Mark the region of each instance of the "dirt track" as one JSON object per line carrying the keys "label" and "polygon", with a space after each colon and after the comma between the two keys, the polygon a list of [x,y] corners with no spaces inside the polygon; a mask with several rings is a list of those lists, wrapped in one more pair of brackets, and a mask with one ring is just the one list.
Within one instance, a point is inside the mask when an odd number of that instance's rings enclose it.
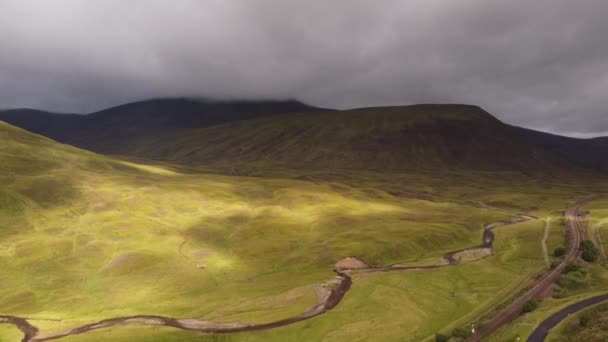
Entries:
{"label": "dirt track", "polygon": [[549,267],[550,264],[549,255],[548,251],[547,242],[551,225],[551,219],[550,217],[545,220],[545,225],[544,234],[541,243],[541,245],[545,262]]}
{"label": "dirt track", "polygon": [[13,324],[24,333],[23,342],[38,342],[54,340],[73,335],[83,334],[95,330],[126,324],[137,324],[165,326],[205,333],[214,333],[218,334],[265,330],[284,326],[309,319],[325,313],[337,306],[352,286],[352,281],[350,274],[354,272],[377,272],[400,271],[411,271],[429,269],[456,265],[460,263],[453,256],[464,251],[486,248],[484,249],[492,249],[494,241],[493,229],[504,226],[536,219],[529,216],[519,216],[512,219],[489,224],[484,227],[481,245],[446,253],[443,257],[446,263],[433,265],[419,266],[409,266],[395,265],[380,267],[335,270],[337,276],[325,284],[331,289],[326,299],[300,315],[273,322],[262,324],[247,324],[238,322],[228,323],[219,323],[191,318],[182,319],[151,315],[140,315],[108,319],[74,328],[58,334],[48,335],[39,335],[39,330],[24,318],[9,316],[0,316],[0,323]]}

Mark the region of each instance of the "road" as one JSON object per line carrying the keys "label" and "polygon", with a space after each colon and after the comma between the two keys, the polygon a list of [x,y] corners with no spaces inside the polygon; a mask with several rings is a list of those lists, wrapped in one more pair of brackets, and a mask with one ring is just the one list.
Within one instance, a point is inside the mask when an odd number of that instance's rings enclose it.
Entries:
{"label": "road", "polygon": [[576,303],[569,306],[554,314],[542,322],[533,332],[529,337],[527,341],[530,342],[544,342],[550,330],[556,326],[562,321],[572,314],[605,301],[608,301],[608,294],[598,296],[590,298]]}
{"label": "road", "polygon": [[556,280],[562,272],[566,265],[577,260],[580,256],[580,243],[584,236],[586,229],[586,222],[582,219],[580,210],[590,199],[586,199],[576,203],[575,205],[567,210],[565,214],[567,218],[567,227],[569,234],[568,252],[562,262],[555,268],[544,274],[535,281],[532,287],[518,297],[505,309],[489,321],[481,326],[477,330],[467,341],[474,342],[480,341],[489,336],[500,328],[520,315],[525,304],[530,300],[537,297],[543,292],[547,290]]}

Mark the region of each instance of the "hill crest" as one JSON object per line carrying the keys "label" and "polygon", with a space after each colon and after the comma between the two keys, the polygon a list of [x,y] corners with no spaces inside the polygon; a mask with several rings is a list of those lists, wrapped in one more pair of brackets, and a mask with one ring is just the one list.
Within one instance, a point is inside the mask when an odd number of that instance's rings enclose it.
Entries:
{"label": "hill crest", "polygon": [[[84,116],[33,113],[27,117],[41,117],[39,126],[18,124],[13,118],[7,121],[54,139],[96,152],[161,160],[185,164],[228,167],[245,164],[259,169],[277,167],[316,169],[330,169],[335,168],[377,170],[438,169],[466,168],[471,169],[534,172],[544,170],[551,172],[557,169],[608,169],[608,146],[596,139],[588,140],[563,137],[521,128],[505,124],[478,106],[461,104],[422,104],[403,106],[358,108],[349,110],[327,110],[306,105],[296,101],[207,101],[188,99],[157,99],[122,105]],[[0,112],[0,120],[8,117]]]}

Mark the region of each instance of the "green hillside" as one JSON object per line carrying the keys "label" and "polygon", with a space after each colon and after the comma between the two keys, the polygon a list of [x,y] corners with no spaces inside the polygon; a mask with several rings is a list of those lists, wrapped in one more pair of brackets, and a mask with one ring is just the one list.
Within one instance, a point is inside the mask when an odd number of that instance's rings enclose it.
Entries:
{"label": "green hillside", "polygon": [[[524,212],[541,216],[557,214],[572,198],[589,190],[567,181],[552,184],[516,175],[499,179],[473,173],[450,174],[387,173],[385,183],[374,185],[378,178],[362,172],[328,180],[242,177],[180,172],[173,168],[131,163],[93,154],[0,123],[0,232],[0,315],[23,316],[47,335],[106,318],[143,314],[185,318],[198,317],[216,322],[264,323],[302,313],[317,302],[316,296],[322,283],[332,278],[333,263],[347,256],[355,256],[373,264],[412,263],[435,263],[445,252],[479,244],[483,224]],[[307,322],[266,332],[203,337],[173,329],[144,326],[121,326],[65,338],[69,341],[160,340],[287,340],[292,339],[327,340],[384,335],[385,340],[417,340],[465,322],[494,304],[498,293],[512,291],[533,272],[546,267],[537,244],[542,235],[542,221],[521,224],[530,228],[500,231],[496,255],[476,262],[426,272],[378,274],[355,277],[353,288],[335,310]],[[13,327],[0,325],[0,340],[18,337]],[[415,189],[434,194],[432,199],[408,194]],[[426,115],[420,116],[420,123],[433,119]],[[557,240],[563,234],[555,230]]]}

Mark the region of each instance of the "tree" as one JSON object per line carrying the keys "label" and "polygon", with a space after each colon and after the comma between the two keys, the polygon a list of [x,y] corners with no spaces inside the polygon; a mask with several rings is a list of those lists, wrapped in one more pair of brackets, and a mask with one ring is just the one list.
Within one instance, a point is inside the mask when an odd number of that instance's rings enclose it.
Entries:
{"label": "tree", "polygon": [[532,312],[538,308],[539,304],[538,300],[534,299],[531,299],[524,305],[523,312],[526,313]]}
{"label": "tree", "polygon": [[564,256],[566,253],[566,249],[564,247],[560,246],[560,247],[555,248],[553,255],[558,258]]}
{"label": "tree", "polygon": [[599,251],[595,246],[592,241],[588,240],[583,240],[580,245],[582,252],[581,256],[584,260],[588,262],[592,262],[596,261],[599,255]]}

